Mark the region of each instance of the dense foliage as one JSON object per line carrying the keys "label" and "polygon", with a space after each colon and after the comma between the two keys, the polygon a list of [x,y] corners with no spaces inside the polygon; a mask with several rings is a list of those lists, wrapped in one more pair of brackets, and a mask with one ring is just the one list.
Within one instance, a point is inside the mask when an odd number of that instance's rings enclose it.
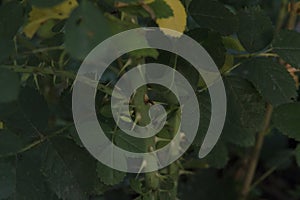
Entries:
{"label": "dense foliage", "polygon": [[[297,30],[297,19],[300,3],[293,0],[217,0],[33,0],[2,0],[0,4],[0,200],[35,200],[77,200],[124,199],[154,200],[181,199],[185,200],[200,199],[300,199],[300,122],[300,105],[298,97],[298,72],[300,68],[300,34]],[[132,174],[116,171],[105,166],[92,157],[83,146],[74,127],[71,107],[72,84],[82,60],[100,42],[117,33],[133,28],[158,26],[173,28],[190,36],[202,45],[212,57],[219,68],[225,83],[228,101],[228,109],[225,126],[220,139],[211,153],[203,159],[199,159],[197,155],[207,129],[210,117],[210,100],[205,83],[193,67],[182,58],[165,51],[153,49],[143,49],[129,53],[117,59],[106,71],[100,82],[96,100],[99,123],[105,128],[107,135],[116,145],[133,152],[142,152],[163,147],[169,142],[180,125],[177,100],[167,89],[157,85],[148,85],[140,88],[133,97],[132,106],[132,118],[142,125],[148,124],[148,110],[151,104],[164,103],[168,113],[168,123],[159,134],[154,137],[142,140],[126,135],[118,129],[111,114],[110,101],[111,92],[115,83],[125,72],[139,64],[151,62],[162,63],[175,68],[188,79],[197,94],[201,111],[201,120],[197,136],[193,144],[184,156],[166,168],[153,173],[141,174]]]}

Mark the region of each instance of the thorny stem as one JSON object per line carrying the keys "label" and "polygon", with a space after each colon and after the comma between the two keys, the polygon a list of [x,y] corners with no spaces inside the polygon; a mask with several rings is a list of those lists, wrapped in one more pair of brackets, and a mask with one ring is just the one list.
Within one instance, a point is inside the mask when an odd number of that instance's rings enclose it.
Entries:
{"label": "thorny stem", "polygon": [[[47,75],[60,76],[68,79],[75,80],[76,76],[76,74],[70,71],[58,70],[54,70],[53,68],[47,67],[42,67],[28,66],[8,65],[1,65],[1,67],[12,70],[13,71],[17,73],[27,73],[35,75],[42,75],[40,76]],[[106,85],[99,83],[98,82],[98,87],[97,89],[107,94],[111,95],[113,90]],[[82,77],[82,81],[88,82],[92,80],[87,79],[89,78]]]}
{"label": "thorny stem", "polygon": [[30,54],[34,53],[32,54],[38,53],[50,51],[60,50],[64,50],[64,46],[55,46],[53,47],[48,47],[37,49],[35,49],[31,51],[23,52],[26,54]]}

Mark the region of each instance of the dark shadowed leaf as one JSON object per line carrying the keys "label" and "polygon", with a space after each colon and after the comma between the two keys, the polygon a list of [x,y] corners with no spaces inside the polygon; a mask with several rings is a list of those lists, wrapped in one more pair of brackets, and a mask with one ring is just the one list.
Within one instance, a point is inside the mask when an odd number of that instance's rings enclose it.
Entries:
{"label": "dark shadowed leaf", "polygon": [[209,166],[215,168],[224,168],[226,165],[229,159],[228,151],[226,145],[223,143],[219,141],[217,144],[209,154],[204,159]]}
{"label": "dark shadowed leaf", "polygon": [[51,7],[56,5],[64,1],[62,0],[30,0],[30,3],[35,6],[38,7]]}
{"label": "dark shadowed leaf", "polygon": [[96,164],[94,160],[88,153],[86,150],[79,147],[75,143],[68,139],[57,138],[50,141],[47,145],[45,153],[43,156],[44,160],[42,170],[46,177],[48,184],[51,189],[59,198],[64,200],[75,199],[83,200],[87,199],[87,194],[91,193],[96,179]]}
{"label": "dark shadowed leaf", "polygon": [[12,39],[0,38],[0,63],[6,59],[11,55],[13,54],[14,50],[14,43]]}
{"label": "dark shadowed leaf", "polygon": [[66,23],[65,32],[66,30],[65,36],[65,40],[66,50],[70,53],[72,57],[80,59],[84,59],[87,54],[97,45],[105,39],[110,35],[110,31],[107,24],[107,21],[101,11],[90,2],[88,1],[82,1],[77,9],[73,11],[70,17]]}
{"label": "dark shadowed leaf", "polygon": [[19,75],[12,71],[7,69],[1,68],[1,65],[0,67],[0,103],[5,103],[13,101],[17,99],[18,97],[20,85]]}
{"label": "dark shadowed leaf", "polygon": [[295,153],[296,161],[299,167],[300,167],[300,145],[298,145],[295,150]]}
{"label": "dark shadowed leaf", "polygon": [[21,4],[15,1],[12,1],[2,5],[0,8],[0,38],[11,39],[12,39],[17,32],[23,22],[23,12]]}
{"label": "dark shadowed leaf", "polygon": [[188,35],[201,44],[213,59],[216,64],[218,67],[222,67],[225,61],[225,56],[226,50],[223,44],[222,38],[220,34],[214,31],[211,31],[207,29],[195,29],[190,31],[186,34]]}
{"label": "dark shadowed leaf", "polygon": [[241,43],[245,48],[248,52],[255,52],[263,49],[268,45],[270,44],[273,38],[273,28],[272,23],[270,19],[261,9],[257,8],[250,8],[242,11],[238,14],[239,20],[239,29],[237,33],[239,39]]}
{"label": "dark shadowed leaf", "polygon": [[272,44],[274,51],[279,54],[279,56],[294,67],[299,68],[300,68],[300,33],[294,32],[296,31],[283,30],[276,36]]}
{"label": "dark shadowed leaf", "polygon": [[248,60],[240,65],[234,72],[239,74],[253,83],[253,84],[263,97],[268,102],[275,106],[285,103],[291,102],[297,96],[295,83],[292,77],[287,71],[284,66],[281,65],[268,58],[253,58]]}
{"label": "dark shadowed leaf", "polygon": [[16,134],[9,130],[5,129],[4,130],[0,130],[0,156],[9,155],[7,154],[12,154],[12,155],[16,153],[24,147],[24,143],[20,137]]}
{"label": "dark shadowed leaf", "polygon": [[0,160],[0,186],[1,190],[0,195],[0,199],[6,199],[13,195],[16,184],[16,172],[13,165],[9,162],[8,161]]}
{"label": "dark shadowed leaf", "polygon": [[225,84],[227,95],[227,114],[225,123],[223,131],[221,136],[224,140],[237,145],[242,146],[249,146],[254,144],[255,138],[255,134],[261,127],[261,123],[264,116],[265,104],[261,97],[251,83],[248,81],[239,77],[234,76],[230,76],[225,78]]}
{"label": "dark shadowed leaf", "polygon": [[285,104],[278,107],[274,110],[273,117],[274,126],[278,129],[284,134],[299,141],[300,141],[300,131],[299,133],[300,127],[300,103],[288,103],[290,104]]}
{"label": "dark shadowed leaf", "polygon": [[23,111],[24,117],[28,120],[27,123],[30,123],[40,131],[42,131],[47,127],[48,123],[49,111],[47,103],[42,95],[39,94],[37,90],[34,89],[29,87],[26,87],[21,90],[19,99],[20,109]]}
{"label": "dark shadowed leaf", "polygon": [[124,172],[118,171],[107,166],[103,164],[98,162],[97,165],[97,174],[100,179],[104,184],[109,185],[114,185],[119,183],[123,181],[126,175],[126,173]]}
{"label": "dark shadowed leaf", "polygon": [[189,11],[191,15],[194,19],[200,26],[200,27],[207,28],[214,30],[224,35],[229,35],[237,31],[238,27],[238,20],[236,16],[220,2],[212,0],[213,1],[201,0],[194,0],[190,3],[189,10]]}
{"label": "dark shadowed leaf", "polygon": [[[0,182],[1,188],[0,199],[25,199],[38,200],[45,199],[54,200],[58,200],[57,196],[49,190],[45,182],[44,176],[40,169],[42,156],[44,150],[44,146],[40,146],[30,150],[13,157],[0,160]],[[5,188],[5,190],[1,189]]]}
{"label": "dark shadowed leaf", "polygon": [[163,0],[155,0],[155,1],[149,4],[149,5],[154,12],[155,13],[155,17],[158,18],[167,18],[173,16],[173,11],[167,3]]}

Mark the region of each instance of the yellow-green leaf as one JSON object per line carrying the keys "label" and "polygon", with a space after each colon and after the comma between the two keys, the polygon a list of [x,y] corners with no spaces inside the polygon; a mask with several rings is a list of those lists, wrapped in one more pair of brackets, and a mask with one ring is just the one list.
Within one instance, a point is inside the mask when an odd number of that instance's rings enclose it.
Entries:
{"label": "yellow-green leaf", "polygon": [[[171,16],[167,18],[162,18],[156,19],[156,22],[160,28],[162,28],[171,29],[181,33],[183,33],[186,27],[187,19],[187,15],[184,7],[180,1],[181,0],[165,0],[165,1],[170,7],[173,11],[173,16]],[[179,34],[171,31],[163,30],[163,32],[167,35],[169,35],[175,37],[179,37],[183,34]]]}
{"label": "yellow-green leaf", "polygon": [[79,5],[78,4],[77,0],[67,0],[63,2],[62,3],[52,7],[53,8],[40,8],[33,6],[31,11],[29,14],[29,20],[26,26],[24,27],[23,31],[28,38],[32,38],[33,36],[38,30],[43,23],[50,19],[64,19],[68,18],[73,9],[77,7]]}

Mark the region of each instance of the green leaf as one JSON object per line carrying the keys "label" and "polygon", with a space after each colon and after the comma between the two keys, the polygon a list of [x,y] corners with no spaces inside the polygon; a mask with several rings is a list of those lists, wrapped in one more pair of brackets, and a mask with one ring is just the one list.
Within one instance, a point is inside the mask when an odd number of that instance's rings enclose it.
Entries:
{"label": "green leaf", "polygon": [[300,131],[299,133],[300,127],[300,114],[299,116],[300,110],[300,103],[291,103],[287,104],[281,105],[279,107],[275,108],[273,115],[273,120],[274,126],[278,129],[284,134],[299,141],[300,141]]}
{"label": "green leaf", "polygon": [[93,192],[91,193],[94,195],[102,195],[107,191],[111,189],[111,186],[105,184],[98,179],[97,181],[96,179],[96,181]]}
{"label": "green leaf", "polygon": [[112,105],[109,104],[101,106],[100,111],[99,111],[101,115],[107,118],[112,118],[111,106]]}
{"label": "green leaf", "polygon": [[223,143],[219,141],[213,149],[204,159],[210,167],[216,168],[220,169],[225,167],[229,159],[228,151],[226,145]]}
{"label": "green leaf", "polygon": [[155,1],[149,4],[148,4],[154,12],[157,19],[162,18],[167,18],[171,16],[173,16],[173,11],[167,3],[163,0],[155,0]]}
{"label": "green leaf", "polygon": [[197,171],[192,175],[187,176],[186,181],[182,182],[179,182],[178,189],[178,198],[186,200],[197,200],[202,199],[217,200],[224,199],[229,200],[238,199],[236,191],[237,183],[230,177],[224,176],[216,172],[221,172],[216,170],[210,169],[202,169]]}
{"label": "green leaf", "polygon": [[177,190],[171,189],[173,190],[162,190],[159,192],[159,196],[158,199],[171,200],[176,199],[177,194]]}
{"label": "green leaf", "polygon": [[10,103],[0,104],[0,119],[5,123],[5,128],[15,133],[27,144],[36,138],[41,138],[42,136],[47,134],[46,129],[48,126],[49,111],[48,106],[43,97],[35,89],[28,87],[26,87],[21,89],[21,91],[18,100]]}
{"label": "green leaf", "polygon": [[201,146],[203,142],[204,138],[206,134],[210,123],[211,113],[211,102],[210,97],[208,91],[204,91],[197,95],[200,111],[200,121],[198,131],[196,136],[193,142],[193,144],[197,146]]}
{"label": "green leaf", "polygon": [[162,190],[167,190],[167,191],[171,192],[172,188],[173,190],[175,186],[175,182],[177,182],[169,175],[170,176],[165,176],[161,177],[159,184],[159,188]]}
{"label": "green leaf", "polygon": [[275,62],[268,58],[253,58],[248,60],[240,65],[234,72],[239,74],[253,83],[256,88],[267,102],[271,103],[274,106],[290,102],[295,99],[297,95],[295,83],[292,77],[287,71],[285,67]]}
{"label": "green leaf", "polygon": [[198,85],[200,76],[198,71],[188,62],[182,58],[180,57],[179,57],[175,59],[177,59],[176,68],[176,70],[186,78],[189,82],[193,88],[195,90],[196,90]]}
{"label": "green leaf", "polygon": [[255,138],[255,134],[261,127],[261,123],[264,116],[265,104],[260,96],[257,91],[250,82],[246,80],[236,76],[229,76],[224,79],[226,89],[227,97],[227,114],[225,123],[223,131],[221,138],[231,143],[241,146],[250,146],[254,144]]}
{"label": "green leaf", "polygon": [[72,57],[83,60],[88,53],[96,46],[110,35],[110,30],[109,30],[107,21],[102,12],[89,1],[82,1],[78,8],[73,11],[69,19],[67,20],[65,28],[65,41],[66,51],[71,54]]}
{"label": "green leaf", "polygon": [[223,44],[222,38],[220,34],[216,32],[208,30],[209,29],[204,29],[198,28],[200,29],[195,29],[188,32],[187,35],[188,35],[201,44],[213,59],[216,64],[218,67],[222,67],[225,61],[225,56],[226,50]]}
{"label": "green leaf", "polygon": [[293,154],[294,153],[291,149],[287,148],[282,150],[276,151],[273,152],[272,157],[268,158],[269,159],[264,160],[265,164],[266,167],[271,168],[275,166],[279,169],[286,169],[290,166],[292,162]]}
{"label": "green leaf", "polygon": [[261,9],[257,8],[250,8],[242,11],[238,15],[240,23],[239,24],[239,29],[237,33],[239,39],[241,43],[245,48],[248,52],[256,52],[263,49],[268,45],[270,44],[273,38],[273,32],[274,32],[271,20],[270,19]]}
{"label": "green leaf", "polygon": [[103,164],[98,162],[97,165],[97,174],[100,179],[104,184],[109,185],[114,185],[119,183],[123,181],[126,175],[126,173],[124,172],[118,171],[107,166]]}
{"label": "green leaf", "polygon": [[[37,32],[37,36],[44,39],[49,39],[55,36],[57,34],[51,30],[56,26],[57,22],[54,20],[49,20],[47,21],[41,25]],[[50,39],[49,41],[51,41]]]}
{"label": "green leaf", "polygon": [[51,140],[47,145],[46,151],[44,155],[43,154],[44,160],[42,170],[45,175],[47,179],[48,184],[52,191],[56,193],[59,198],[64,200],[75,199],[87,199],[87,195],[92,191],[96,178],[96,165],[94,159],[89,155],[87,151],[77,146],[75,143],[68,139],[58,138]]}
{"label": "green leaf", "polygon": [[51,7],[56,5],[64,1],[62,0],[30,0],[30,3],[35,6],[38,7]]}
{"label": "green leaf", "polygon": [[109,14],[106,13],[105,16],[108,20],[109,23],[108,24],[113,34],[117,34],[124,31],[131,29],[132,29],[140,27],[136,24],[132,23],[128,21],[123,21],[113,15]]}
{"label": "green leaf", "polygon": [[262,149],[260,159],[264,166],[271,168],[275,166],[276,166],[281,169],[285,168],[291,164],[291,159],[292,157],[291,150],[289,147],[289,138],[276,129],[272,129],[269,134],[266,135],[264,139],[264,143]]}
{"label": "green leaf", "polygon": [[10,197],[14,192],[14,188],[16,184],[16,178],[15,180],[16,172],[14,169],[14,167],[11,163],[0,160],[0,186],[1,190],[0,195],[0,199],[6,199]]}
{"label": "green leaf", "polygon": [[120,130],[118,130],[115,134],[115,141],[116,145],[128,151],[133,152],[140,152],[138,153],[144,152],[147,148],[147,146],[149,139],[143,139],[131,136],[125,133]]}
{"label": "green leaf", "polygon": [[16,134],[9,130],[3,129],[5,130],[0,130],[0,157],[3,156],[10,154],[12,154],[12,155],[16,153],[24,147],[24,144],[21,138]]}
{"label": "green leaf", "polygon": [[194,0],[190,3],[189,7],[189,11],[191,15],[194,19],[200,26],[200,27],[207,28],[214,30],[222,34],[223,35],[229,35],[237,31],[238,27],[238,20],[236,16],[221,3],[217,1],[198,0]]}
{"label": "green leaf", "polygon": [[119,8],[120,11],[125,13],[131,16],[136,16],[144,18],[148,18],[151,17],[149,13],[143,8],[139,5],[130,5],[128,6],[127,6]]}
{"label": "green leaf", "polygon": [[6,59],[11,55],[14,53],[14,43],[12,39],[0,38],[0,63]]}
{"label": "green leaf", "polygon": [[0,187],[1,185],[0,200],[2,196],[5,199],[23,199],[38,200],[45,199],[54,200],[58,200],[57,196],[49,190],[44,180],[43,172],[40,172],[42,155],[44,150],[44,146],[39,146],[35,148],[10,158],[0,160]]}
{"label": "green leaf", "polygon": [[130,181],[130,185],[133,190],[137,193],[139,194],[143,194],[142,184],[141,181],[140,181],[137,179],[131,179]]}
{"label": "green leaf", "polygon": [[129,52],[129,55],[136,58],[140,58],[151,57],[155,59],[157,59],[157,58],[159,55],[158,51],[155,49],[148,48],[146,49],[141,49]]}
{"label": "green leaf", "polygon": [[295,150],[295,155],[296,161],[299,167],[300,167],[300,144],[298,144]]}
{"label": "green leaf", "polygon": [[[106,13],[105,16],[107,17],[109,24],[110,29],[113,34],[117,34],[124,31],[131,29],[138,28],[139,26],[128,21],[123,21],[116,17],[112,15]],[[128,54],[136,58],[147,57],[151,57],[155,59],[159,56],[159,54],[157,50],[152,48],[151,49],[149,45],[149,48],[145,49],[140,49],[133,51],[129,52]],[[147,44],[147,42],[145,38],[141,37],[140,36],[139,40]]]}
{"label": "green leaf", "polygon": [[53,194],[46,185],[44,175],[41,170],[42,163],[41,161],[44,150],[44,146],[39,146],[39,147],[18,155],[17,161],[15,162],[17,178],[16,183],[16,190],[15,199],[30,199],[35,200],[46,199],[50,199],[48,200],[54,199],[59,200],[54,193]]}
{"label": "green leaf", "polygon": [[17,99],[18,97],[20,84],[19,75],[14,72],[10,70],[2,68],[0,67],[0,103],[5,103],[13,101]]}
{"label": "green leaf", "polygon": [[0,28],[1,26],[0,33],[0,38],[11,39],[12,39],[19,29],[23,22],[23,12],[21,4],[15,1],[11,1],[11,2],[4,4],[0,7]]}
{"label": "green leaf", "polygon": [[284,30],[279,32],[279,33],[275,38],[272,44],[274,51],[283,59],[294,67],[296,68],[300,68],[300,33],[293,31],[288,30]]}
{"label": "green leaf", "polygon": [[32,124],[40,131],[44,131],[48,124],[49,112],[48,105],[44,98],[39,94],[37,90],[34,89],[29,87],[26,87],[21,90],[19,100],[20,107],[26,119],[29,120],[26,122]]}
{"label": "green leaf", "polygon": [[[138,0],[120,0],[120,2],[132,4],[137,3],[140,1]],[[109,1],[115,1],[113,0],[106,0]]]}
{"label": "green leaf", "polygon": [[238,39],[233,37],[227,36],[226,36],[222,38],[223,43],[227,50],[228,49],[229,49],[242,52],[245,51],[244,47],[243,47]]}

